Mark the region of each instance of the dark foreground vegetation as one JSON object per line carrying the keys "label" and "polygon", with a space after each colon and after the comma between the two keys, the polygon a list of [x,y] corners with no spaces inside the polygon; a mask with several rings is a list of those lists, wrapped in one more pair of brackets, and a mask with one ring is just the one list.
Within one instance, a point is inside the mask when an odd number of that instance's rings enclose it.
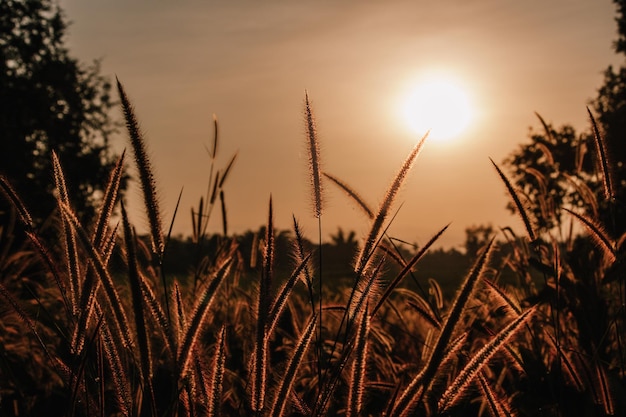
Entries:
{"label": "dark foreground vegetation", "polygon": [[[93,218],[82,222],[76,217],[60,160],[52,153],[57,208],[44,233],[34,223],[28,209],[7,179],[0,176],[0,187],[11,208],[11,221],[2,226],[0,267],[2,415],[272,415],[548,415],[624,415],[625,330],[624,235],[595,215],[600,206],[617,213],[621,210],[603,136],[596,130],[593,139],[606,200],[598,201],[595,193],[581,193],[582,209],[558,208],[557,228],[576,221],[587,233],[554,234],[555,229],[539,228],[528,198],[518,191],[495,162],[494,166],[526,228],[526,236],[516,236],[511,229],[500,230],[498,243],[485,228],[468,235],[467,252],[475,252],[463,275],[451,270],[458,289],[446,297],[437,279],[419,274],[421,265],[441,251],[424,256],[448,226],[442,227],[424,247],[406,247],[385,234],[395,198],[427,138],[422,138],[405,160],[377,209],[372,209],[345,183],[320,171],[312,110],[306,97],[313,199],[320,222],[323,216],[322,185],[325,180],[341,187],[371,219],[370,232],[360,240],[339,230],[332,244],[315,244],[301,235],[296,219],[291,233],[276,233],[269,199],[267,225],[259,232],[237,237],[228,236],[223,187],[235,158],[220,170],[212,153],[215,176],[209,197],[192,210],[194,228],[188,242],[169,239],[162,225],[145,144],[124,88],[118,84],[132,149],[142,185],[150,236],[137,238],[118,194],[126,155],[122,155],[109,176],[101,206]],[[214,207],[220,205],[224,233],[208,236],[205,228]],[[186,255],[187,269],[180,270],[180,259]],[[535,198],[550,198],[538,191]]]}

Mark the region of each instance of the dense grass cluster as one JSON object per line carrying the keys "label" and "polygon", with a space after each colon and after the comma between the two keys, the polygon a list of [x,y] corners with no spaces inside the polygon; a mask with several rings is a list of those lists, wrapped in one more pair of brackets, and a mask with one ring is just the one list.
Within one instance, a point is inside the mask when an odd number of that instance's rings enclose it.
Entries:
{"label": "dense grass cluster", "polygon": [[[368,216],[372,225],[352,256],[350,272],[340,287],[326,281],[320,247],[304,237],[294,217],[290,265],[276,265],[277,249],[271,197],[264,234],[255,236],[253,248],[242,252],[236,237],[228,235],[223,187],[236,157],[222,169],[216,169],[217,127],[211,152],[212,174],[207,195],[192,212],[192,236],[198,255],[185,277],[167,276],[168,236],[163,227],[151,168],[136,117],[122,85],[117,84],[142,187],[150,233],[147,239],[136,236],[118,192],[125,159],[123,154],[111,174],[97,218],[83,222],[76,217],[59,160],[52,154],[59,210],[45,233],[35,228],[27,209],[6,178],[0,178],[0,189],[13,206],[14,221],[4,224],[0,238],[0,415],[139,416],[323,416],[396,416],[477,415],[510,416],[625,415],[625,239],[586,213],[565,208],[589,233],[560,240],[534,226],[523,199],[500,168],[493,163],[526,226],[527,237],[503,228],[500,240],[493,236],[475,258],[454,298],[445,300],[436,281],[418,282],[412,272],[447,227],[435,231],[431,241],[407,256],[387,234],[395,200],[427,137],[422,138],[407,156],[376,209],[370,207],[345,183],[322,170],[311,102],[305,97],[307,143],[310,153],[314,215],[322,222],[324,182],[340,187]],[[615,204],[609,165],[600,132],[596,129],[600,174],[604,177],[608,204]],[[219,205],[224,233],[208,236],[206,225],[214,207]],[[505,270],[516,276],[517,284],[505,287],[498,281]],[[494,264],[493,252],[506,250],[506,255]],[[22,232],[26,238],[23,246],[12,242]],[[585,195],[589,207],[600,203]]]}

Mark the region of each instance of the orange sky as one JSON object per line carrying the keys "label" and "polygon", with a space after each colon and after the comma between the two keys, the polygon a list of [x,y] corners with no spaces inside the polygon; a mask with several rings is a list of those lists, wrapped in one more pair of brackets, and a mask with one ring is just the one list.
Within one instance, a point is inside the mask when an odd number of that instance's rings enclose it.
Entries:
{"label": "orange sky", "polygon": [[[303,115],[304,89],[308,90],[316,114],[324,169],[349,184],[376,208],[391,180],[419,136],[410,131],[400,116],[399,103],[414,79],[424,72],[446,72],[461,80],[473,102],[476,116],[471,128],[449,145],[427,142],[395,206],[403,205],[389,230],[391,235],[409,242],[423,243],[448,222],[453,224],[439,241],[444,247],[461,247],[466,226],[481,224],[521,228],[517,218],[505,211],[506,193],[488,158],[499,162],[527,138],[528,128],[540,129],[534,111],[558,126],[569,122],[579,129],[587,128],[586,105],[601,84],[604,68],[620,62],[610,47],[616,37],[615,8],[610,0],[541,0],[371,1],[185,1],[111,0],[103,1],[61,0],[61,5],[72,24],[67,41],[72,54],[84,62],[103,57],[103,74],[119,77],[129,94],[146,135],[159,184],[166,222],[170,220],[181,187],[185,187],[174,233],[190,234],[190,209],[207,190],[209,158],[204,148],[212,142],[212,113],[218,116],[221,132],[219,162],[223,167],[237,149],[240,155],[225,187],[230,231],[239,232],[265,225],[269,196],[273,195],[276,227],[289,230],[293,213],[299,219],[307,237],[316,240],[318,226],[310,208]],[[357,207],[331,184],[327,184],[322,226],[325,238],[339,228],[365,233],[369,224]],[[139,214],[138,190],[130,190],[129,201],[138,229],[147,223]],[[214,230],[220,230],[220,216],[214,216]],[[121,136],[115,147],[127,146]]]}

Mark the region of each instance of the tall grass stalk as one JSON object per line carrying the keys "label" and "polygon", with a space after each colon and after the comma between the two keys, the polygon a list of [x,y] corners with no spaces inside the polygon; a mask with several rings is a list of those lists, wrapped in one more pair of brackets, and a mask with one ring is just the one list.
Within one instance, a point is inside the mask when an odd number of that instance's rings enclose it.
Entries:
{"label": "tall grass stalk", "polygon": [[587,107],[588,115],[591,123],[594,136],[594,141],[598,160],[598,164],[602,172],[603,188],[606,200],[613,203],[615,199],[614,182],[613,177],[612,166],[610,159],[609,150],[604,135],[601,134],[595,119],[590,109]]}
{"label": "tall grass stalk", "polygon": [[216,351],[214,355],[214,359],[212,365],[212,373],[210,385],[210,394],[208,398],[208,404],[207,417],[217,417],[220,413],[220,408],[223,391],[223,385],[225,369],[226,355],[226,327],[222,326],[216,345]]}
{"label": "tall grass stalk", "polygon": [[495,168],[498,174],[505,185],[509,194],[513,201],[522,220],[529,238],[530,242],[536,242],[537,238],[536,234],[529,215],[517,192],[513,186],[508,178],[493,160],[490,157],[490,160]]}
{"label": "tall grass stalk", "polygon": [[321,381],[323,362],[323,348],[322,343],[323,337],[322,333],[323,325],[323,265],[322,242],[322,223],[323,199],[322,174],[320,156],[320,146],[315,119],[307,91],[305,89],[305,119],[310,178],[313,201],[313,216],[318,219],[318,266],[317,270],[318,278],[318,309],[317,313],[318,331],[317,335],[318,345],[318,377]]}
{"label": "tall grass stalk", "polygon": [[428,135],[426,133],[414,147],[409,154],[387,190],[383,200],[374,217],[370,230],[356,259],[355,266],[355,270],[358,276],[363,273],[374,251],[376,241],[377,242],[385,221],[391,209],[393,203],[409,173],[415,160],[419,154]]}
{"label": "tall grass stalk", "polygon": [[363,400],[366,372],[366,365],[368,353],[368,347],[367,343],[370,327],[370,317],[367,306],[361,317],[357,331],[357,336],[355,349],[357,353],[354,359],[350,375],[346,413],[346,417],[356,417],[361,415],[363,404]]}
{"label": "tall grass stalk", "polygon": [[122,362],[121,356],[117,346],[114,342],[112,337],[106,325],[100,327],[103,318],[102,314],[94,331],[94,336],[101,332],[101,344],[105,353],[112,378],[116,400],[119,405],[124,416],[130,416],[138,413],[133,411],[133,400],[131,394],[131,390],[129,378],[127,374],[125,366]]}
{"label": "tall grass stalk", "polygon": [[311,103],[309,99],[308,92],[305,91],[305,105],[306,133],[308,146],[309,166],[312,193],[313,197],[313,214],[317,219],[322,215],[323,205],[323,195],[322,180],[320,160],[320,147],[317,133],[315,120],[312,109]]}
{"label": "tall grass stalk", "polygon": [[116,80],[121,103],[123,110],[130,141],[132,146],[142,188],[145,206],[150,228],[150,233],[153,253],[160,264],[164,247],[165,246],[162,228],[161,211],[157,196],[156,183],[146,147],[146,143],[135,114],[134,109],[120,81]]}
{"label": "tall grass stalk", "polygon": [[270,292],[273,273],[275,244],[274,235],[272,198],[270,196],[268,220],[265,237],[265,244],[262,270],[259,288],[259,293],[257,305],[256,323],[256,337],[253,354],[252,376],[251,391],[252,389],[251,402],[251,407],[257,414],[261,413],[265,406],[265,402],[267,383],[268,361],[268,348],[267,319],[270,307]]}
{"label": "tall grass stalk", "polygon": [[36,250],[43,263],[51,274],[54,280],[56,285],[59,290],[64,292],[64,286],[61,278],[59,269],[50,254],[46,246],[35,229],[32,217],[29,211],[9,181],[5,176],[0,174],[0,191],[5,197],[16,212],[21,224],[24,228],[25,235]]}
{"label": "tall grass stalk", "polygon": [[[79,278],[80,274],[76,238],[70,225],[64,221],[63,224],[63,232],[65,244],[67,266],[69,290],[69,300],[62,283],[60,283],[63,297],[67,308],[70,310],[72,317],[77,314],[79,298]],[[60,201],[69,206],[70,202],[62,168],[55,151],[52,155],[54,180]]]}
{"label": "tall grass stalk", "polygon": [[[412,167],[415,160],[419,154],[428,135],[427,132],[414,147],[409,154],[388,188],[382,203],[372,221],[372,225],[362,247],[357,256],[354,269],[356,273],[356,279],[352,286],[347,305],[350,306],[353,302],[354,297],[361,280],[365,274],[366,269],[373,255],[381,236],[385,229],[383,225],[388,216],[395,198],[398,194]],[[335,341],[336,344],[343,326],[349,316],[349,309],[346,309],[341,321]],[[350,319],[346,324],[346,340],[351,326]]]}
{"label": "tall grass stalk", "polygon": [[124,204],[122,204],[122,218],[124,235],[128,267],[128,275],[131,291],[131,295],[136,334],[139,351],[139,356],[144,386],[144,392],[148,395],[151,413],[156,416],[156,403],[152,379],[152,356],[151,349],[147,332],[144,302],[144,294],[141,287],[134,233],[128,219]]}

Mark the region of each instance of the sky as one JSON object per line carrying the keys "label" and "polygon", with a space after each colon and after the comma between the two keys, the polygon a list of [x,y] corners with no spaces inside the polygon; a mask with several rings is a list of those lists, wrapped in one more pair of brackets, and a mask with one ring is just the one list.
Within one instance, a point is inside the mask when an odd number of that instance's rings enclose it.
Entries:
{"label": "sky", "polygon": [[[392,237],[422,245],[448,222],[451,226],[438,241],[442,248],[462,248],[467,226],[486,225],[523,230],[520,220],[505,209],[509,198],[489,159],[501,165],[503,159],[528,139],[529,129],[542,130],[535,112],[554,125],[572,124],[577,130],[588,129],[586,107],[601,85],[605,68],[622,63],[611,47],[616,36],[615,8],[611,0],[557,0],[343,1],[236,1],[60,0],[60,4],[71,24],[66,41],[72,55],[85,63],[101,58],[103,75],[119,78],[133,103],[147,141],[162,204],[164,223],[169,226],[181,188],[183,192],[173,234],[191,234],[191,210],[206,193],[211,166],[207,149],[213,142],[213,114],[217,117],[220,132],[216,168],[224,168],[236,151],[239,155],[224,185],[229,233],[256,230],[267,222],[269,199],[273,201],[275,227],[292,230],[292,216],[297,217],[306,237],[317,241],[319,221],[313,216],[305,129],[304,96],[308,92],[316,119],[322,169],[348,184],[375,210],[411,148],[422,138],[403,117],[405,102],[419,81],[428,76],[450,78],[465,92],[473,115],[467,128],[452,141],[427,140],[393,208],[398,211],[388,231]],[[325,183],[321,227],[324,240],[341,228],[364,236],[371,225],[358,206],[333,184]],[[147,228],[137,186],[132,184],[127,196],[131,219],[139,230]],[[118,151],[130,145],[123,131],[112,143]],[[211,231],[221,231],[221,219],[216,209],[209,224]]]}

